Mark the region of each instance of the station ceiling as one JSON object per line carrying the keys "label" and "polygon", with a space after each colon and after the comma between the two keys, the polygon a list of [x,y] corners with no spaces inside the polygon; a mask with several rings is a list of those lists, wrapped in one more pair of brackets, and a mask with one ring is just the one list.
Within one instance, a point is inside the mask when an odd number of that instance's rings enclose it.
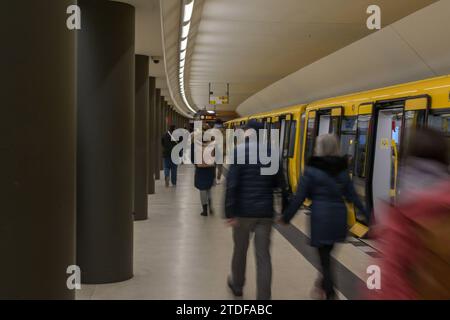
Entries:
{"label": "station ceiling", "polygon": [[[380,5],[382,12],[382,26],[386,26],[436,1],[437,0],[381,0],[196,0],[187,50],[185,84],[188,101],[195,109],[212,108],[209,104],[209,82],[215,87],[224,87],[225,83],[230,83],[230,104],[217,106],[217,111],[233,111],[249,97],[273,83],[302,68],[374,32],[366,27],[366,21],[369,16],[366,11],[369,5]],[[161,88],[170,102],[184,112],[188,111],[179,94],[178,74],[179,38],[182,0],[122,0],[136,6],[136,53],[154,56],[164,56],[166,60],[157,65],[150,63],[150,74],[157,77],[157,86]]]}

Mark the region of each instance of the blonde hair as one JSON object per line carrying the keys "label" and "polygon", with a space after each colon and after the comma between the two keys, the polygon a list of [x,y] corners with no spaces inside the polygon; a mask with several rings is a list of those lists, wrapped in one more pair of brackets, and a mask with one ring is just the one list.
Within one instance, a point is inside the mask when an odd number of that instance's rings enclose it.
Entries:
{"label": "blonde hair", "polygon": [[339,141],[336,135],[332,134],[325,134],[319,136],[316,141],[314,155],[318,157],[333,156],[340,156],[341,154],[340,150]]}

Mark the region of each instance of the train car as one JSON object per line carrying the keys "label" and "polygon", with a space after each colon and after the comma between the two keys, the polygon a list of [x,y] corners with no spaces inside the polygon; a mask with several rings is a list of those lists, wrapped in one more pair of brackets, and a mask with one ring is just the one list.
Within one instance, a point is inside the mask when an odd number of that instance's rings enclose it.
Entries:
{"label": "train car", "polygon": [[[409,83],[318,101],[307,106],[306,113],[306,130],[304,134],[303,153],[301,168],[305,166],[306,159],[312,155],[314,145],[316,137],[325,133],[334,133],[340,137],[342,155],[346,155],[348,159],[350,172],[358,195],[364,200],[368,208],[373,209],[375,220],[380,219],[384,211],[380,209],[380,205],[384,202],[395,204],[400,191],[399,170],[406,148],[410,142],[410,133],[420,127],[428,126],[449,134],[450,100],[450,76],[446,76]],[[356,234],[365,233],[364,227],[359,229]]]}
{"label": "train car", "polygon": [[[287,141],[288,148],[285,154],[286,146],[283,142],[283,156],[288,155],[287,165],[284,157],[283,169],[285,174],[294,193],[297,186],[299,178],[306,165],[307,159],[312,156],[316,137],[326,133],[334,133],[340,138],[342,154],[347,156],[350,171],[357,193],[365,202],[367,207],[373,210],[375,220],[379,219],[384,211],[379,208],[379,200],[386,202],[395,203],[400,192],[399,169],[406,149],[410,141],[410,135],[416,128],[428,126],[442,132],[450,139],[450,75],[434,78],[321,100],[305,105],[299,105],[248,116],[271,125],[265,128],[274,127],[282,129],[284,119],[284,132],[292,132],[292,127],[285,126],[289,120],[295,121],[295,139],[293,157],[289,149],[292,145]],[[363,237],[369,229],[358,221],[358,214],[349,205],[349,222],[350,230],[355,236]]]}
{"label": "train car", "polygon": [[243,128],[247,122],[248,118],[249,117],[240,117],[242,118],[237,118],[224,123],[225,128],[230,129],[234,129]]}
{"label": "train car", "polygon": [[[280,161],[280,166],[282,170],[290,192],[292,193],[296,191],[300,174],[301,144],[302,139],[301,134],[303,130],[301,118],[307,105],[296,105],[289,107],[273,110],[269,112],[261,113],[249,116],[249,119],[254,119],[263,123],[265,129],[279,129]],[[270,130],[267,130],[268,136],[264,137],[270,142]]]}

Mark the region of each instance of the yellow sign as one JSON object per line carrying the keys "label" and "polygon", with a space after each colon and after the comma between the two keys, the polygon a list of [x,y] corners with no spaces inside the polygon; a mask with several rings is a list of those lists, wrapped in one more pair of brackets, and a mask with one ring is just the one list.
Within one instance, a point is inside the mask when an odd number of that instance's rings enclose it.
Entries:
{"label": "yellow sign", "polygon": [[210,100],[209,104],[212,105],[228,104],[229,103],[228,98],[228,96],[217,96],[215,97],[211,97]]}
{"label": "yellow sign", "polygon": [[389,143],[389,139],[381,139],[381,148],[384,149],[389,149],[390,144]]}

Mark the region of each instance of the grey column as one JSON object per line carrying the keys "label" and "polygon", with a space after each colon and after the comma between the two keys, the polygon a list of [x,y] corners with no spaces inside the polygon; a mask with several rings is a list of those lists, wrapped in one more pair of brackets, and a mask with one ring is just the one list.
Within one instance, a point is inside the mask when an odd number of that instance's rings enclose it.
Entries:
{"label": "grey column", "polygon": [[149,57],[142,55],[136,55],[135,68],[135,168],[134,207],[134,220],[146,220],[148,217],[148,180],[149,132],[149,78],[148,74],[149,70]]}
{"label": "grey column", "polygon": [[159,180],[160,178],[160,172],[161,168],[160,166],[161,144],[161,137],[160,139],[161,133],[160,134],[161,126],[161,105],[163,97],[161,95],[161,91],[160,89],[156,89],[156,93],[155,98],[156,96],[155,115],[155,153],[153,154],[154,164],[155,180]]}
{"label": "grey column", "polygon": [[150,101],[149,106],[149,155],[148,160],[149,164],[148,177],[148,194],[155,194],[155,174],[154,163],[155,143],[156,143],[155,138],[155,119],[156,97],[156,89],[155,87],[156,81],[155,77],[149,77],[149,97]]}
{"label": "grey column", "polygon": [[[167,131],[167,103],[165,99],[163,99],[161,114],[162,113],[161,121],[162,127],[161,131],[161,138]],[[160,154],[160,158],[161,170],[164,168],[163,163],[162,150]]]}
{"label": "grey column", "polygon": [[66,288],[67,267],[75,264],[75,160],[76,138],[75,103],[75,31],[69,31],[66,26],[66,8],[75,1],[61,0],[44,0],[40,1],[10,1],[0,11],[0,31],[2,42],[0,65],[0,105],[0,202],[2,207],[0,217],[0,299],[73,299],[75,292]]}
{"label": "grey column", "polygon": [[78,39],[78,117],[77,230],[77,263],[81,267],[83,283],[107,283],[127,280],[133,276],[133,223],[132,208],[133,202],[134,142],[135,48],[134,44],[135,16],[134,7],[124,3],[102,0],[78,0],[82,13],[82,27]]}

